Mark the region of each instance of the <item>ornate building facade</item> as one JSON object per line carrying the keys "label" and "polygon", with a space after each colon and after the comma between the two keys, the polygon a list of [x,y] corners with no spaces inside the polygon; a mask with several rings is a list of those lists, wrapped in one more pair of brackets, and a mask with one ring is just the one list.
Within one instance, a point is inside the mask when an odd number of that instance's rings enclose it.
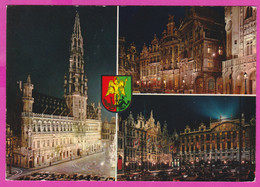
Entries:
{"label": "ornate building facade", "polygon": [[119,64],[118,74],[121,75],[130,75],[132,76],[133,84],[133,91],[138,91],[138,87],[140,80],[139,68],[138,59],[138,55],[137,50],[133,42],[130,46],[126,51],[125,46],[125,39],[124,37],[120,37],[119,40],[119,60],[120,66]]}
{"label": "ornate building facade", "polygon": [[224,51],[224,21],[220,20],[218,15],[213,12],[210,8],[204,7],[192,7],[187,13],[184,19],[178,28],[175,24],[174,17],[170,15],[168,20],[167,29],[163,31],[161,39],[155,35],[149,46],[144,44],[142,51],[136,58],[135,63],[120,61],[119,68],[123,73],[133,65],[137,65],[137,68],[132,69],[139,69],[139,80],[136,80],[135,84],[139,91],[144,92],[158,92],[181,93],[222,93],[221,63],[225,56]]}
{"label": "ornate building facade", "polygon": [[222,165],[227,165],[238,166],[240,161],[243,164],[255,164],[255,145],[256,136],[255,132],[256,126],[255,118],[246,121],[243,113],[241,119],[235,118],[224,119],[220,117],[220,120],[210,120],[209,126],[201,123],[198,129],[191,129],[187,124],[183,132],[177,133],[175,129],[171,137],[168,133],[167,124],[164,125],[162,130],[159,122],[155,123],[152,112],[151,113],[150,118],[146,120],[141,114],[137,116],[137,120],[134,120],[132,113],[124,120],[119,119],[118,144],[118,173],[127,173],[133,171],[165,169],[173,167],[211,165],[219,166]]}
{"label": "ornate building facade", "polygon": [[110,164],[111,162],[112,167],[116,168],[116,154],[115,154],[117,149],[117,145],[116,130],[116,118],[114,117],[112,117],[110,121],[110,123],[106,118],[104,122],[103,121],[102,130],[102,143],[103,151],[107,151],[109,155],[110,159]]}
{"label": "ornate building facade", "polygon": [[225,7],[226,37],[226,54],[227,60],[222,63],[223,82],[224,88],[223,93],[228,94],[256,94],[256,7]]}
{"label": "ornate building facade", "polygon": [[120,42],[119,67],[119,74],[124,75],[132,75],[134,78],[134,91],[139,92],[154,92],[198,94],[255,94],[256,80],[255,82],[256,58],[256,7],[225,7],[225,16],[215,12],[214,9],[207,7],[192,7],[187,12],[185,17],[177,28],[173,16],[169,16],[166,30],[163,31],[161,39],[156,36],[156,34],[149,45],[144,44],[141,52],[137,54],[135,44],[131,44],[128,50],[125,50],[124,44],[125,39],[121,38]]}
{"label": "ornate building facade", "polygon": [[220,119],[215,121],[211,121],[209,127],[208,127],[202,123],[198,129],[192,129],[187,125],[183,132],[180,133],[178,141],[179,149],[178,147],[179,152],[175,155],[174,159],[178,161],[182,165],[199,165],[205,163],[209,165],[212,164],[231,164],[235,167],[234,163],[248,163],[255,164],[255,118],[252,118],[250,121],[246,122],[243,113],[241,119],[232,119],[232,117],[229,119]]}
{"label": "ornate building facade", "polygon": [[13,153],[14,157],[13,164],[20,167],[29,168],[47,166],[57,161],[70,160],[85,155],[94,154],[102,151],[101,131],[102,131],[101,109],[100,102],[96,108],[94,104],[88,104],[87,84],[87,80],[84,69],[84,58],[83,39],[81,33],[79,16],[77,12],[75,19],[75,23],[71,40],[70,56],[69,63],[69,76],[64,76],[64,98],[62,99],[41,94],[33,91],[34,87],[29,74],[26,83],[22,84],[20,81],[19,87],[22,97],[22,105],[20,130],[20,144],[15,148]]}
{"label": "ornate building facade", "polygon": [[169,148],[170,140],[168,133],[165,129],[167,129],[167,124],[165,123],[163,132],[161,131],[161,127],[159,122],[155,123],[155,119],[153,117],[153,113],[152,110],[150,116],[147,120],[142,114],[137,115],[136,121],[131,112],[126,120],[119,119],[118,138],[118,172],[125,172],[147,170],[153,170],[161,168],[168,168],[171,164],[172,156],[169,152]]}

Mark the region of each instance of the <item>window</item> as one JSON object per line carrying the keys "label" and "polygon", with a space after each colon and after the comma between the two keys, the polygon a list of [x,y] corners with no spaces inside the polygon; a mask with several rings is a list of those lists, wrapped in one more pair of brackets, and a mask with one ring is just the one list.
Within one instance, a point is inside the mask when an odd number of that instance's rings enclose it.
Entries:
{"label": "window", "polygon": [[[223,47],[221,46],[220,45],[218,51],[219,55],[223,55]],[[235,39],[235,43],[236,45],[236,41]]]}
{"label": "window", "polygon": [[247,19],[251,17],[252,17],[253,13],[253,11],[252,7],[248,6],[250,7],[247,7],[245,19]]}
{"label": "window", "polygon": [[208,48],[208,53],[211,54],[212,52],[212,46],[209,45]]}
{"label": "window", "polygon": [[246,42],[246,54],[248,55],[252,55],[253,51],[252,52],[253,47],[252,49],[253,45],[252,47],[253,43],[252,40],[250,40]]}

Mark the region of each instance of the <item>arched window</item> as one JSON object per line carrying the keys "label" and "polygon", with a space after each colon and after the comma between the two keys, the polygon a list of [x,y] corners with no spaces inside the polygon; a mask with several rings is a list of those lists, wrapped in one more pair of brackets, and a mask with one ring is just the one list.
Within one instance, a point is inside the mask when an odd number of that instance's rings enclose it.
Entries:
{"label": "arched window", "polygon": [[39,122],[37,128],[37,132],[41,132],[41,122]]}
{"label": "arched window", "polygon": [[246,19],[247,19],[251,17],[252,17],[253,13],[253,11],[252,7],[248,6],[250,7],[247,7],[245,20]]}
{"label": "arched window", "polygon": [[51,123],[49,121],[48,126],[48,132],[50,132],[50,127]]}

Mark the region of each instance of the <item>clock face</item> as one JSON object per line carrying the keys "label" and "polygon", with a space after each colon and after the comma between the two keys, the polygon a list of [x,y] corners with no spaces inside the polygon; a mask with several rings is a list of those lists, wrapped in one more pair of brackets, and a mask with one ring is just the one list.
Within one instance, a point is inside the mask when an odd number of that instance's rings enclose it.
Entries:
{"label": "clock face", "polygon": [[232,26],[232,21],[230,19],[226,25],[226,31],[227,31],[231,30]]}

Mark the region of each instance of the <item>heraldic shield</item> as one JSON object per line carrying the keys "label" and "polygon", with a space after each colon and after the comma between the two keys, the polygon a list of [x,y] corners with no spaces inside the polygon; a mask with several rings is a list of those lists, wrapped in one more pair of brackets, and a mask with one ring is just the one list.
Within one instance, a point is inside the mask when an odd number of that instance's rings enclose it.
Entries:
{"label": "heraldic shield", "polygon": [[120,112],[125,110],[130,106],[132,97],[132,77],[130,76],[122,76],[116,75],[118,76],[102,76],[102,103],[105,108],[109,111],[114,112]]}

